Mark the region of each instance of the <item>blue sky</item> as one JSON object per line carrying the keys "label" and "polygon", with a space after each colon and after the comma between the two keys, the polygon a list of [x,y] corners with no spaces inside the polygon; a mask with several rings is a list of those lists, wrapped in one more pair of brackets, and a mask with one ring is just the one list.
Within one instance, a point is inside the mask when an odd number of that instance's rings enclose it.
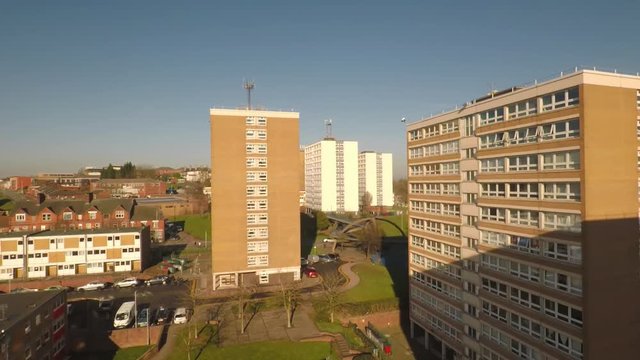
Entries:
{"label": "blue sky", "polygon": [[3,1],[0,7],[0,177],[49,171],[76,171],[79,167],[131,161],[137,165],[177,166],[209,163],[208,109],[212,106],[237,107],[246,103],[242,80],[255,80],[254,105],[275,109],[300,111],[300,144],[311,144],[324,136],[324,119],[332,119],[335,138],[359,141],[359,149],[394,153],[395,177],[402,177],[406,170],[404,126],[399,120],[404,116],[411,122],[482,95],[486,92],[553,76],[575,66],[595,66],[630,73],[640,72],[640,51],[637,27],[640,5],[638,1],[178,1]]}

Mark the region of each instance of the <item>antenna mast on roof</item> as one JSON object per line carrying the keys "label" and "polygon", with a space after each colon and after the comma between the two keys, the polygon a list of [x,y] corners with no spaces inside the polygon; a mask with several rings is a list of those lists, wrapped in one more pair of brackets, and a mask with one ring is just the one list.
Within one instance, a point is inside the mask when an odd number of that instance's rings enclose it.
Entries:
{"label": "antenna mast on roof", "polygon": [[248,104],[247,109],[250,110],[251,110],[251,92],[254,88],[255,87],[255,83],[252,81],[244,81],[244,82],[243,86],[246,91],[247,89],[248,100]]}
{"label": "antenna mast on roof", "polygon": [[325,139],[333,139],[332,134],[332,119],[328,119],[324,121],[325,123],[325,130],[326,134],[325,135]]}

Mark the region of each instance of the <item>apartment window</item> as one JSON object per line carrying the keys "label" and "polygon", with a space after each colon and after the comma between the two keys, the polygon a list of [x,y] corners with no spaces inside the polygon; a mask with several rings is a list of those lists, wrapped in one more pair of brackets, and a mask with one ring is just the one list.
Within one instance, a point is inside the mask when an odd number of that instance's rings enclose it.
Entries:
{"label": "apartment window", "polygon": [[564,108],[570,106],[577,105],[579,102],[579,95],[578,86],[573,88],[567,89],[551,94],[546,95],[542,97],[542,111],[547,111]]}
{"label": "apartment window", "polygon": [[564,243],[554,241],[546,240],[545,242],[546,244],[543,255],[547,257],[559,260],[572,262],[573,263],[581,263],[581,247],[578,245],[571,245]]}
{"label": "apartment window", "polygon": [[125,211],[121,210],[119,210],[115,212],[115,218],[117,219],[121,219],[125,218]]}
{"label": "apartment window", "polygon": [[422,165],[412,166],[414,171],[415,176],[416,175],[436,175],[440,174],[440,165],[438,164],[428,164],[426,165]]}
{"label": "apartment window", "polygon": [[251,241],[247,243],[247,251],[248,253],[259,252],[268,252],[268,241],[259,241],[255,242]]}
{"label": "apartment window", "polygon": [[423,138],[423,134],[422,129],[417,129],[419,130],[415,130],[409,131],[409,140],[412,141],[418,140]]}
{"label": "apartment window", "polygon": [[483,172],[504,172],[505,168],[505,163],[504,158],[494,158],[490,159],[485,159],[481,160],[480,165],[480,171]]}
{"label": "apartment window", "polygon": [[482,194],[482,196],[491,197],[505,197],[505,184],[499,183],[483,183],[485,184],[481,184]]}
{"label": "apartment window", "polygon": [[465,171],[465,180],[468,181],[474,181],[476,180],[477,172],[478,171]]}
{"label": "apartment window", "polygon": [[247,190],[246,194],[248,197],[261,196],[267,196],[268,192],[267,191],[267,186],[263,185],[259,186],[253,185],[249,186],[247,186]]}
{"label": "apartment window", "polygon": [[457,131],[458,129],[458,120],[453,120],[451,121],[445,122],[440,124],[440,132],[441,134],[445,134]]}
{"label": "apartment window", "polygon": [[577,118],[572,120],[563,121],[550,124],[546,124],[542,126],[542,139],[545,140],[563,139],[570,138],[576,138],[580,136],[579,121]]}
{"label": "apartment window", "polygon": [[563,152],[547,153],[543,154],[543,170],[553,170],[576,169],[580,169],[580,154],[577,150],[575,151],[567,151]]}
{"label": "apartment window", "polygon": [[433,125],[425,128],[424,129],[424,135],[427,137],[431,137],[435,136],[440,135],[440,132],[439,125]]}
{"label": "apartment window", "polygon": [[437,195],[441,193],[441,189],[440,184],[430,183],[426,183],[428,184],[420,184],[423,185],[424,193],[433,195]]}
{"label": "apartment window", "polygon": [[524,128],[508,131],[508,138],[509,144],[514,145],[532,143],[534,143],[538,141],[537,135],[539,127],[527,127],[529,128]]}
{"label": "apartment window", "polygon": [[544,304],[544,313],[548,315],[563,321],[569,323],[578,327],[582,327],[583,321],[582,311],[581,310],[565,304],[549,299],[545,299]]}
{"label": "apartment window", "polygon": [[543,229],[554,229],[567,231],[574,232],[581,232],[581,216],[576,214],[550,213],[548,212],[544,214],[544,218]]}
{"label": "apartment window", "polygon": [[524,101],[517,103],[508,105],[508,109],[509,119],[513,119],[517,118],[531,115],[536,113],[537,101],[536,99],[532,99]]}
{"label": "apartment window", "polygon": [[470,149],[465,149],[465,158],[468,159],[474,159],[476,155],[476,148],[468,148]]}
{"label": "apartment window", "polygon": [[577,276],[573,276],[549,270],[544,270],[544,285],[553,288],[566,292],[578,295],[582,295],[582,282],[581,278]]}
{"label": "apartment window", "polygon": [[69,221],[73,219],[73,213],[71,212],[63,212],[63,216],[62,217],[64,221]]}
{"label": "apartment window", "polygon": [[509,261],[501,257],[485,254],[481,254],[481,262],[483,266],[496,271],[504,272],[508,272],[509,266]]}
{"label": "apartment window", "polygon": [[246,130],[246,139],[249,140],[256,140],[254,139],[261,140],[266,140],[267,138],[267,134],[265,130],[259,130],[250,129]]}
{"label": "apartment window", "polygon": [[[447,224],[443,224],[442,230],[443,234],[448,236],[455,237],[459,237],[460,235],[460,227],[456,225]],[[459,258],[459,248],[457,248],[458,254],[457,258],[458,256]]]}
{"label": "apartment window", "polygon": [[442,194],[445,195],[459,195],[459,184],[455,183],[444,183],[442,186]]}
{"label": "apartment window", "polygon": [[540,254],[540,240],[519,236],[510,236],[509,243],[509,247],[512,249],[523,252],[535,254]]}
{"label": "apartment window", "polygon": [[51,214],[49,213],[43,213],[41,218],[43,222],[44,221],[51,221]]}
{"label": "apartment window", "polygon": [[26,215],[23,213],[19,214],[16,214],[15,217],[15,221],[19,222],[23,222],[26,221]]}
{"label": "apartment window", "polygon": [[459,149],[458,141],[452,141],[450,142],[446,142],[441,144],[441,153],[444,154],[456,153],[460,150]]}
{"label": "apartment window", "polygon": [[492,303],[486,301],[482,301],[482,310],[485,314],[506,324],[508,323],[508,317],[507,319],[508,314],[506,309]]}
{"label": "apartment window", "polygon": [[506,284],[490,279],[482,277],[482,286],[483,290],[487,291],[494,294],[504,298],[507,298],[507,288]]}
{"label": "apartment window", "polygon": [[508,158],[509,166],[509,171],[533,171],[537,170],[538,166],[538,160],[537,155],[533,154],[531,155],[513,156]]}
{"label": "apartment window", "polygon": [[424,148],[422,147],[419,147],[415,148],[410,148],[409,151],[409,158],[412,159],[423,157],[424,152],[423,151]]}
{"label": "apartment window", "polygon": [[487,244],[495,246],[506,246],[508,242],[508,237],[506,234],[498,233],[490,231],[482,231],[481,234],[482,234],[481,239],[481,243]]}
{"label": "apartment window", "polygon": [[425,156],[431,156],[440,155],[440,148],[439,144],[433,144],[425,147],[424,150]]}
{"label": "apartment window", "polygon": [[512,301],[529,308],[536,310],[541,310],[542,303],[541,298],[539,295],[514,287],[511,287],[511,294],[510,298]]}
{"label": "apartment window", "polygon": [[267,158],[247,158],[246,163],[247,168],[266,168],[267,166]]}
{"label": "apartment window", "polygon": [[471,136],[475,135],[475,129],[476,125],[475,121],[474,116],[469,116],[464,119],[465,125],[465,129],[464,136]]}
{"label": "apartment window", "polygon": [[480,113],[480,126],[482,126],[498,122],[504,121],[504,110],[503,106],[498,108],[493,109],[483,112]]}
{"label": "apartment window", "polygon": [[444,175],[457,174],[458,174],[459,170],[459,166],[458,162],[450,162],[446,163],[439,164],[441,165],[441,169],[440,173]]}
{"label": "apartment window", "polygon": [[495,133],[491,134],[484,135],[480,137],[480,146],[479,144],[480,149],[493,148],[499,147],[504,145],[505,138],[508,139],[508,133]]}
{"label": "apartment window", "polygon": [[522,263],[514,261],[510,261],[510,274],[517,277],[534,282],[539,282],[540,278],[540,272],[539,268]]}
{"label": "apartment window", "polygon": [[567,335],[563,333],[550,328],[545,328],[545,343],[546,343],[562,351],[571,355],[572,357],[581,358],[583,357],[583,346],[582,342]]}
{"label": "apartment window", "polygon": [[442,213],[445,215],[449,215],[458,216],[460,213],[460,206],[456,204],[449,204],[446,203],[442,204]]}
{"label": "apartment window", "polygon": [[481,211],[481,219],[484,220],[490,221],[505,222],[506,216],[506,212],[504,208],[499,208],[483,207]]}
{"label": "apartment window", "polygon": [[544,199],[559,200],[563,200],[580,201],[580,182],[574,182],[572,183],[545,183],[543,187],[544,189],[543,195]]}

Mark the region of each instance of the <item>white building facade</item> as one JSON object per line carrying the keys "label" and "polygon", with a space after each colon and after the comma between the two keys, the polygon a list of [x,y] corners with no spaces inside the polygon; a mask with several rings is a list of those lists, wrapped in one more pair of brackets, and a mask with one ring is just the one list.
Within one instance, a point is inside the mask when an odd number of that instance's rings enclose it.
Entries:
{"label": "white building facade", "polygon": [[305,147],[305,206],[311,209],[327,212],[357,212],[359,208],[358,189],[359,184],[358,177],[358,145],[356,141],[345,141],[330,139],[325,139]]}
{"label": "white building facade", "polygon": [[371,195],[371,202],[369,205],[373,207],[390,207],[394,205],[393,183],[392,164],[392,153],[378,153],[370,151],[366,151],[359,154],[359,159],[358,163],[359,171],[359,200],[362,206],[363,195],[367,192]]}

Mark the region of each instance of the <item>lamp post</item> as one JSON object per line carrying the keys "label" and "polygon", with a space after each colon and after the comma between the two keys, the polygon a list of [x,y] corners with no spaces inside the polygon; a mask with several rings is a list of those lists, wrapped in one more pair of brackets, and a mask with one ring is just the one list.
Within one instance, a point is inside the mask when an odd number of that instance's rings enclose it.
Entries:
{"label": "lamp post", "polygon": [[137,290],[135,290],[134,293],[134,327],[137,328]]}

